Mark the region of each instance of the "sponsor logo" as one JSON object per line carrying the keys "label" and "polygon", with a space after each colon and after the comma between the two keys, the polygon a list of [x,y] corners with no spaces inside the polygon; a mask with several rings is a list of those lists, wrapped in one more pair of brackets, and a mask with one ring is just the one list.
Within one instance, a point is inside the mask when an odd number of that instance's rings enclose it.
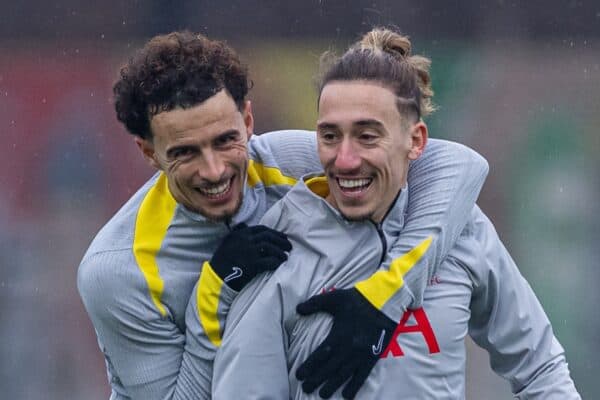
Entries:
{"label": "sponsor logo", "polygon": [[[420,334],[423,338],[428,348],[429,354],[439,353],[440,351],[439,345],[427,316],[423,308],[419,308],[419,309],[407,310],[404,314],[400,322],[393,333],[391,342],[380,357],[385,358],[389,356],[396,357],[401,357],[405,355],[400,346],[399,339],[400,335],[407,334]],[[410,325],[407,324],[411,316],[414,318],[415,323]]]}
{"label": "sponsor logo", "polygon": [[427,285],[430,286],[432,286],[437,285],[443,283],[438,275],[433,275],[428,281]]}
{"label": "sponsor logo", "polygon": [[242,276],[243,274],[243,272],[241,268],[237,267],[233,267],[232,270],[233,272],[225,277],[224,280],[225,284],[226,283],[234,279],[236,279]]}
{"label": "sponsor logo", "polygon": [[382,330],[377,345],[372,345],[372,351],[374,355],[378,355],[382,352],[383,348],[383,342],[385,335],[386,331],[384,330]]}

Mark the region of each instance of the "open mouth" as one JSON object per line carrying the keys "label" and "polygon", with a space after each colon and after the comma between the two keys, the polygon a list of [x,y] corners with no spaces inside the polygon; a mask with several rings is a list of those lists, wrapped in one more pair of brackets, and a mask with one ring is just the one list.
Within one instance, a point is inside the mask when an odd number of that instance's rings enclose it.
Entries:
{"label": "open mouth", "polygon": [[225,197],[230,191],[232,186],[233,178],[232,177],[226,181],[221,183],[200,188],[196,188],[196,191],[207,197],[211,199],[219,199]]}
{"label": "open mouth", "polygon": [[337,178],[338,185],[343,193],[352,194],[357,194],[362,192],[369,187],[373,180],[372,178],[349,179],[343,178]]}

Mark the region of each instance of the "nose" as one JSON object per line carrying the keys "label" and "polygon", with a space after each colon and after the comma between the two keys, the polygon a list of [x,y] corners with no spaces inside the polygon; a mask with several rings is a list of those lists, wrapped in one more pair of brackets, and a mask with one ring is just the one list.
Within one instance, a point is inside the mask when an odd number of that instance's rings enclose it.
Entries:
{"label": "nose", "polygon": [[342,171],[347,170],[353,170],[359,168],[361,163],[360,157],[355,148],[351,140],[344,139],[340,144],[337,150],[336,159],[334,164],[337,169]]}
{"label": "nose", "polygon": [[219,155],[213,151],[208,150],[203,153],[203,161],[199,167],[198,175],[204,179],[210,182],[219,182],[221,179],[225,171],[225,163]]}

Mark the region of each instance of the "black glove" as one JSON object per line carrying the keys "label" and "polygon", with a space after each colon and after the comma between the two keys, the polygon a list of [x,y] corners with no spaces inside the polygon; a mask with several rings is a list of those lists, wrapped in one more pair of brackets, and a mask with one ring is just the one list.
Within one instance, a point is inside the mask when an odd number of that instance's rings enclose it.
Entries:
{"label": "black glove", "polygon": [[225,236],[209,262],[215,272],[228,286],[237,291],[241,289],[257,275],[262,272],[276,269],[282,263],[287,259],[286,251],[290,251],[292,247],[286,235],[282,233],[262,225],[253,226],[249,227],[243,223],[234,227],[229,234]]}
{"label": "black glove", "polygon": [[303,382],[302,389],[309,394],[322,384],[319,394],[322,398],[330,398],[337,389],[349,379],[342,392],[344,399],[353,399],[389,343],[397,324],[376,308],[355,288],[334,291],[314,296],[297,306],[297,312],[303,316],[319,312],[327,312],[333,316],[333,325],[327,337],[296,371],[296,377]]}

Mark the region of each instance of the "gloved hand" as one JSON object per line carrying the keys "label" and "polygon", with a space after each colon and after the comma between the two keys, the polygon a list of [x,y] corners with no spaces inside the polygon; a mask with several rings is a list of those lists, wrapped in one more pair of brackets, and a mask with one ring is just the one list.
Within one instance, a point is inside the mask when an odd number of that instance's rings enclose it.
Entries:
{"label": "gloved hand", "polygon": [[286,235],[282,233],[262,225],[253,226],[249,227],[243,223],[234,227],[232,231],[224,238],[214,253],[209,263],[217,275],[232,289],[239,291],[258,274],[265,271],[274,270],[287,259],[286,251],[290,251],[292,247]]}
{"label": "gloved hand", "polygon": [[303,382],[302,389],[309,394],[322,384],[319,394],[322,398],[330,398],[337,389],[349,379],[342,392],[344,399],[353,399],[374,366],[389,344],[397,324],[376,308],[354,287],[330,292],[314,296],[297,306],[297,312],[302,315],[308,315],[318,312],[327,312],[333,316],[333,325],[327,337],[296,371],[296,377]]}

